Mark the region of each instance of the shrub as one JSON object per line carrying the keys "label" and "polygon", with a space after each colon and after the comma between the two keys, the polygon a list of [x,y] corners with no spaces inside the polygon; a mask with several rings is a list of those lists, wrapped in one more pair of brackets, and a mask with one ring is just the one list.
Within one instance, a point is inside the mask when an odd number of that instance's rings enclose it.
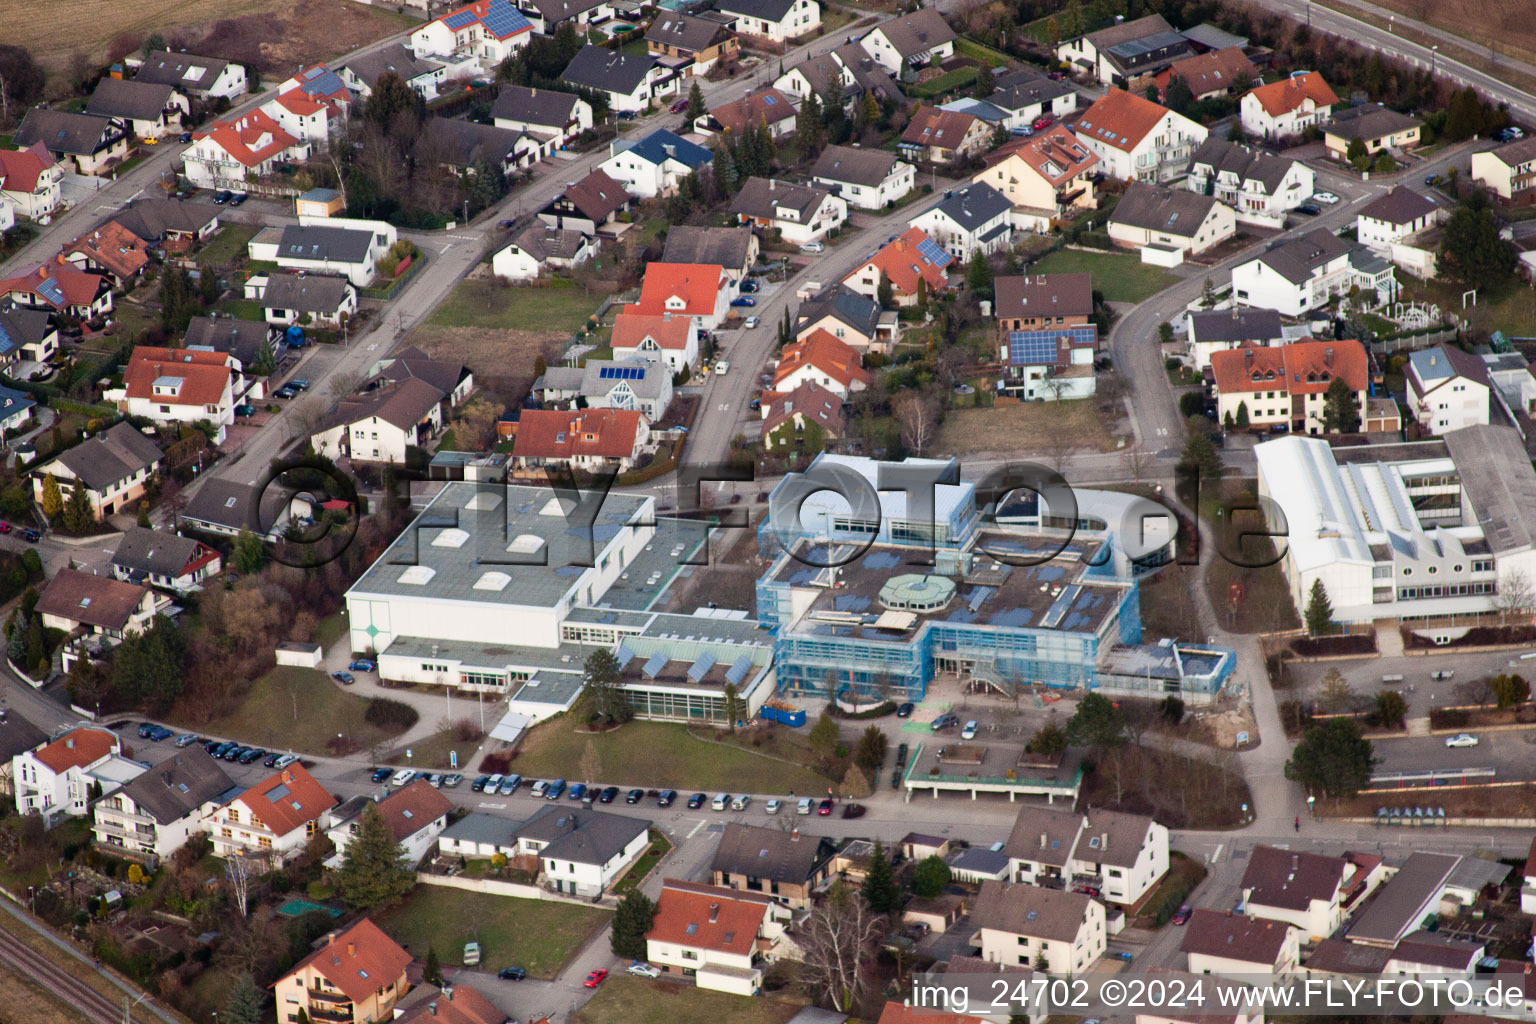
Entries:
{"label": "shrub", "polygon": [[417,711],[409,705],[402,702],[386,698],[373,698],[369,702],[364,715],[366,722],[381,728],[397,728],[403,731],[412,727],[417,723],[419,717]]}

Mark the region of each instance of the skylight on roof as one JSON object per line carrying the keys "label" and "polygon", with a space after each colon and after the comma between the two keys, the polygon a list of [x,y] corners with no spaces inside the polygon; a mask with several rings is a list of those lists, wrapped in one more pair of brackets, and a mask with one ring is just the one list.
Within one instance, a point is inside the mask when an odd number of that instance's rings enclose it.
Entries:
{"label": "skylight on roof", "polygon": [[432,541],[432,547],[459,548],[468,542],[469,536],[467,531],[457,528],[449,528],[442,531],[440,535]]}
{"label": "skylight on roof", "polygon": [[416,565],[406,568],[399,576],[397,582],[401,584],[412,585],[424,585],[429,582],[435,574],[435,570],[427,566]]}
{"label": "skylight on roof", "polygon": [[503,499],[501,495],[487,491],[483,491],[474,495],[464,506],[467,510],[476,511],[488,511],[499,507]]}
{"label": "skylight on roof", "polygon": [[490,571],[483,574],[473,585],[474,590],[501,592],[512,581],[508,574],[497,571]]}
{"label": "skylight on roof", "polygon": [[521,534],[508,545],[507,552],[517,554],[533,554],[537,552],[544,546],[545,542],[543,538],[534,534]]}

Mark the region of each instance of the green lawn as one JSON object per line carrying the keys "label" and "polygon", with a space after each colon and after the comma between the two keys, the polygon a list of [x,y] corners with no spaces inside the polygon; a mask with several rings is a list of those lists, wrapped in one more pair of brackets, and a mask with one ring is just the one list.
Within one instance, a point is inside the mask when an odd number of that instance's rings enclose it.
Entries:
{"label": "green lawn", "polygon": [[571,1018],[574,1024],[715,1024],[720,1021],[735,1024],[783,1024],[803,1008],[799,1005],[760,997],[744,997],[661,980],[648,980],[627,976],[615,976],[605,983],[588,1003]]}
{"label": "green lawn", "polygon": [[1093,274],[1093,287],[1102,293],[1107,302],[1140,302],[1161,291],[1178,283],[1178,278],[1156,267],[1142,263],[1137,255],[1126,253],[1100,253],[1061,249],[1030,265],[1031,273],[1050,274],[1087,272]]}
{"label": "green lawn", "polygon": [[505,286],[487,278],[462,281],[451,295],[435,310],[428,323],[443,327],[505,328],[551,331],[574,331],[582,326],[601,303],[601,298],[588,293],[573,282],[556,281],[548,287],[525,287]]}
{"label": "green lawn", "polygon": [[1474,333],[1486,333],[1498,328],[1510,337],[1536,337],[1536,295],[1531,288],[1522,286],[1517,282],[1495,289],[1482,291],[1477,297],[1477,305],[1461,310],[1461,289],[1448,282],[1424,282],[1405,274],[1401,279],[1403,300],[1437,303],[1443,312],[1455,312],[1467,319]]}
{"label": "green lawn", "polygon": [[[237,298],[225,298],[216,304],[215,309],[235,319],[254,321],[261,321],[264,317],[262,306],[259,301]],[[237,290],[230,294],[239,294]]]}
{"label": "green lawn", "polygon": [[953,71],[947,72],[919,85],[913,86],[906,91],[915,98],[925,98],[936,97],[968,85],[975,80],[978,70],[974,67],[964,67]]}
{"label": "green lawn", "polygon": [[197,262],[217,268],[229,265],[248,257],[248,243],[260,229],[258,225],[226,224],[216,233],[196,255]]}
{"label": "green lawn", "polygon": [[[572,781],[600,781],[634,786],[756,793],[818,792],[826,787],[828,779],[809,769],[756,754],[749,750],[695,739],[680,724],[636,721],[605,735],[578,734],[567,716],[537,726],[528,734],[512,768],[527,777],[565,778]],[[599,759],[598,779],[586,780],[580,764],[588,741],[594,746]]]}
{"label": "green lawn", "polygon": [[653,828],[649,832],[651,845],[635,864],[614,886],[614,890],[621,895],[626,894],[642,882],[671,848],[671,844],[662,832]]}
{"label": "green lawn", "polygon": [[554,978],[572,956],[607,924],[611,913],[595,907],[559,902],[505,897],[431,885],[418,885],[401,905],[374,917],[377,924],[416,958],[424,960],[430,948],[435,948],[443,965],[461,964],[464,943],[477,940],[482,947],[481,971],[493,972],[508,966],[522,966],[532,977]]}
{"label": "green lawn", "polygon": [[[158,321],[158,317],[152,316],[138,303],[123,300],[115,302],[111,317],[119,326],[121,333],[131,337],[136,336]],[[114,346],[120,342],[111,341]]]}
{"label": "green lawn", "polygon": [[[462,772],[466,764],[480,745],[480,740],[461,740],[455,728],[447,727],[421,740],[414,740],[410,743],[411,757],[406,757],[406,748],[401,746],[390,752],[385,759],[391,764],[400,764],[419,769],[448,769]],[[465,705],[466,715],[473,716],[475,711],[474,703]],[[452,764],[451,752],[457,752],[457,764]]]}
{"label": "green lawn", "polygon": [[369,700],[349,693],[330,681],[325,674],[317,670],[280,665],[254,683],[239,709],[230,715],[203,723],[179,708],[172,716],[173,723],[210,734],[285,750],[311,754],[330,754],[329,746],[340,732],[350,750],[365,750],[398,736],[401,730],[383,730],[366,722],[364,716]]}
{"label": "green lawn", "polygon": [[956,40],[955,46],[957,53],[983,62],[992,67],[1005,67],[1009,62],[1007,56],[992,48],[969,39],[963,38]]}
{"label": "green lawn", "polygon": [[339,612],[321,621],[317,627],[315,641],[321,645],[323,650],[327,650],[347,633],[347,621],[345,615]]}

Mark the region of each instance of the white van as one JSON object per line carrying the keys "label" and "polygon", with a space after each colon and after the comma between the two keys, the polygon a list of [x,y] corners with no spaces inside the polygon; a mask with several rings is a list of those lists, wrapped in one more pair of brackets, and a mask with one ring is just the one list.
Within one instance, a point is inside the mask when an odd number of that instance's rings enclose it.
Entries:
{"label": "white van", "polygon": [[722,811],[726,810],[730,802],[731,798],[729,794],[721,793],[712,800],[712,809],[716,811]]}

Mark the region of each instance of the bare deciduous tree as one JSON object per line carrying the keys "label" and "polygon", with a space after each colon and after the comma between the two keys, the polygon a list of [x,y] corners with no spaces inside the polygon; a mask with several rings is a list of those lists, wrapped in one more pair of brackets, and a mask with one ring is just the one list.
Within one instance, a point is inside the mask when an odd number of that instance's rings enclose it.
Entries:
{"label": "bare deciduous tree", "polygon": [[1151,454],[1139,443],[1132,443],[1125,451],[1123,458],[1127,471],[1130,475],[1133,482],[1140,482],[1149,464]]}
{"label": "bare deciduous tree", "polygon": [[903,443],[917,455],[921,457],[937,436],[939,421],[938,404],[932,395],[913,391],[902,394],[894,403],[893,411],[901,427]]}
{"label": "bare deciduous tree", "polygon": [[1522,570],[1515,569],[1506,572],[1499,577],[1495,606],[1500,613],[1502,623],[1507,625],[1529,614],[1533,605],[1533,589],[1530,579]]}
{"label": "bare deciduous tree", "polygon": [[854,1007],[864,986],[864,968],[874,953],[876,941],[884,926],[884,919],[871,911],[863,900],[839,883],[834,884],[825,901],[813,911],[804,924],[798,939],[804,954],[804,982],[809,992],[826,995],[835,1010],[847,1012]]}
{"label": "bare deciduous tree", "polygon": [[250,883],[252,875],[251,864],[247,858],[238,854],[233,854],[225,860],[225,875],[241,918],[247,916]]}

